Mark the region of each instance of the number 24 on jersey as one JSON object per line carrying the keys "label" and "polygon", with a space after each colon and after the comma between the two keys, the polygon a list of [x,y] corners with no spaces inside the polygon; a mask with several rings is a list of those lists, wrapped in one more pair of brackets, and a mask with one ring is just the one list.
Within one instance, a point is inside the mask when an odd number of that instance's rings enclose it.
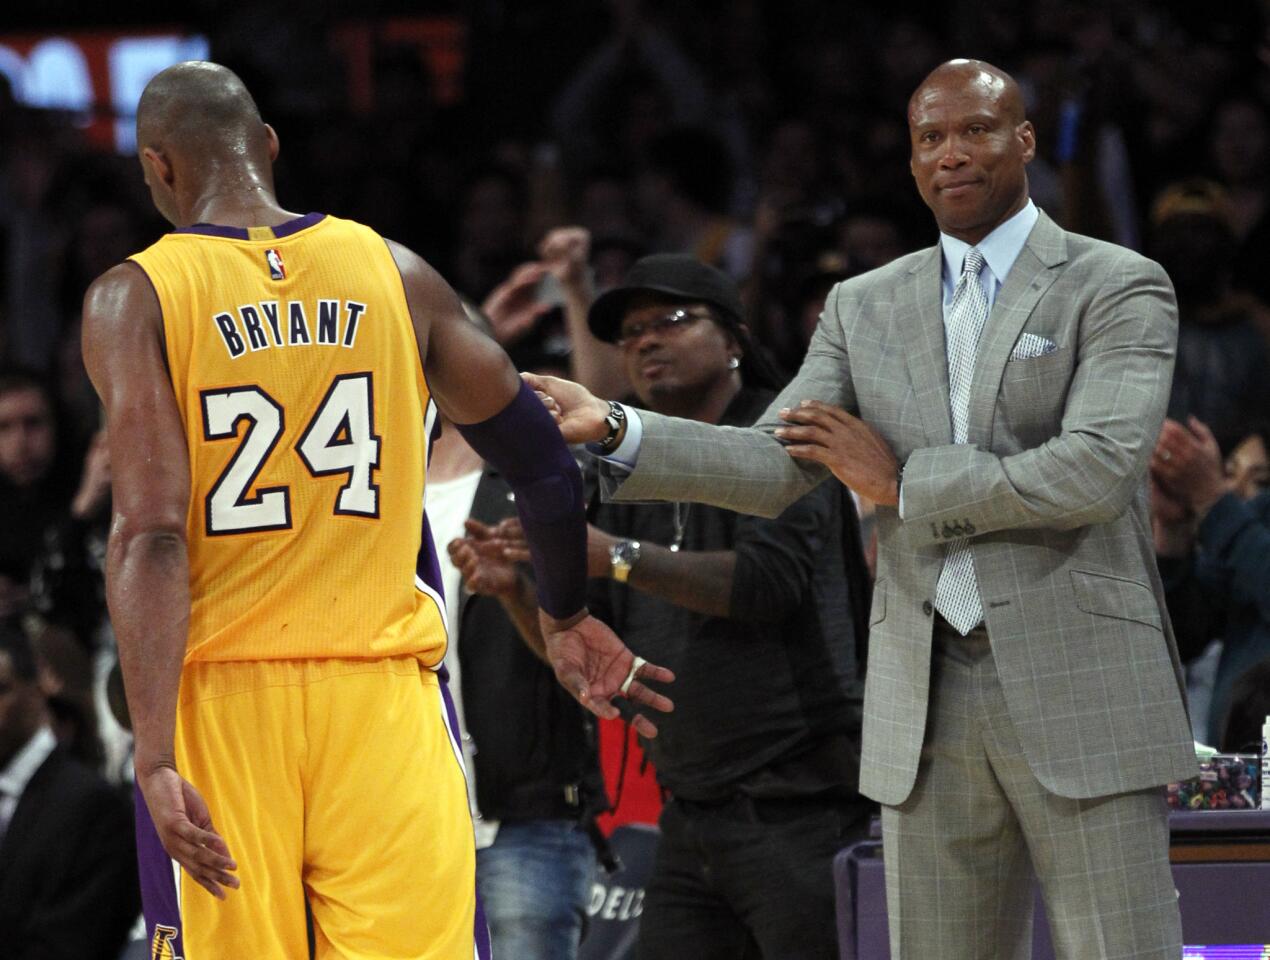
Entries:
{"label": "number 24 on jersey", "polygon": [[[253,497],[247,495],[269,457],[273,454],[286,426],[283,408],[260,386],[250,385],[200,392],[204,440],[219,441],[237,437],[241,423],[248,423],[237,450],[205,498],[206,534],[213,536],[291,528],[290,488],[281,486],[258,489]],[[332,505],[334,514],[377,518],[379,514],[378,486],[373,476],[380,460],[381,437],[375,434],[372,377],[369,371],[336,376],[293,450],[313,477],[343,474],[346,478]]]}

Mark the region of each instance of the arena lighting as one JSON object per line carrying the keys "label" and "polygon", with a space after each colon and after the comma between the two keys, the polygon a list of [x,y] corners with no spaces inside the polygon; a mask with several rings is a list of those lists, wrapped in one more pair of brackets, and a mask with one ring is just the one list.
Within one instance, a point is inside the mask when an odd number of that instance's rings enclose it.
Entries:
{"label": "arena lighting", "polygon": [[1214,945],[1206,946],[1200,945],[1194,946],[1188,945],[1183,948],[1183,960],[1270,960],[1270,944],[1262,945],[1248,944],[1250,945]]}
{"label": "arena lighting", "polygon": [[160,30],[124,33],[99,32],[40,35],[0,36],[0,69],[18,102],[36,108],[68,111],[82,117],[92,141],[101,147],[129,154],[135,149],[135,113],[139,97],[146,83],[161,70],[179,61],[208,58],[209,48],[207,37]]}

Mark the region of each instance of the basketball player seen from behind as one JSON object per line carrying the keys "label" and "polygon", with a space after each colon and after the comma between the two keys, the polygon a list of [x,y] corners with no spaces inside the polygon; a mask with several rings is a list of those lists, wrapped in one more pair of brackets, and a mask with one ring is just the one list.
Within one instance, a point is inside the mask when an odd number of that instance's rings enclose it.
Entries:
{"label": "basketball player seen from behind", "polygon": [[422,508],[425,466],[437,407],[510,480],[532,545],[545,637],[558,679],[597,715],[616,716],[615,694],[662,711],[671,704],[640,681],[669,681],[670,672],[637,660],[583,605],[586,536],[579,473],[548,413],[519,379],[503,352],[468,323],[452,290],[418,256],[354,222],[284,211],[273,196],[272,169],[279,142],[236,75],[212,63],[184,63],[159,73],[142,94],[137,123],[142,166],[156,206],[178,229],[94,282],[84,301],[84,359],[109,417],[115,512],[107,561],[108,593],[134,727],[139,851],[148,935],[154,957],[305,956],[305,899],[313,909],[318,957],[471,958],[486,948],[473,888],[473,838],[461,768],[447,726],[445,685],[435,671],[447,642],[433,549]]}

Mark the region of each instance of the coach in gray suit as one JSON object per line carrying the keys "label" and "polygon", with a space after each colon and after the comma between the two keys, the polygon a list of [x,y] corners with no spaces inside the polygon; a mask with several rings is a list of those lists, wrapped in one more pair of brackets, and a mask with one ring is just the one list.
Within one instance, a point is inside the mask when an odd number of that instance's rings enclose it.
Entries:
{"label": "coach in gray suit", "polygon": [[879,504],[877,585],[871,616],[861,790],[882,803],[893,957],[899,958],[1029,958],[1033,875],[1039,878],[1059,957],[1179,958],[1180,922],[1168,859],[1168,825],[1162,784],[1192,775],[1195,763],[1176,649],[1154,560],[1143,479],[1166,410],[1176,335],[1176,301],[1160,267],[1125,249],[1064,231],[1029,202],[1025,167],[1036,148],[1015,81],[987,63],[955,60],[934,70],[909,101],[912,173],[941,230],[940,244],[838,285],[830,294],[802,370],[754,428],[730,430],[629,410],[626,424],[602,401],[566,381],[535,380],[556,402],[568,438],[601,442],[620,466],[609,465],[611,496],[623,500],[695,500],[770,517],[830,473]]}

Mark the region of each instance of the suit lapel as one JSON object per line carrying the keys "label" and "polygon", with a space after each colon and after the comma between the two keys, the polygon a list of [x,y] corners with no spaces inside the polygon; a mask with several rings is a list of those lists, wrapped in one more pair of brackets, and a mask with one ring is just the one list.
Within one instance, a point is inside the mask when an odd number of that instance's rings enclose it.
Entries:
{"label": "suit lapel", "polygon": [[902,333],[901,342],[925,433],[929,442],[938,445],[951,443],[952,434],[944,324],[943,320],[941,275],[942,265],[940,247],[936,244],[907,277],[897,297],[896,316]]}
{"label": "suit lapel", "polygon": [[23,838],[31,836],[38,820],[46,805],[48,788],[63,761],[60,748],[56,748],[44,761],[29,780],[19,799],[0,845],[0,879],[7,879],[7,866],[11,864],[23,846]]}
{"label": "suit lapel", "polygon": [[1044,212],[1040,212],[1038,220],[1000,290],[982,332],[978,347],[969,403],[968,441],[981,449],[990,449],[997,398],[1005,365],[1022,330],[1037,303],[1057,277],[1059,265],[1066,261],[1066,245],[1063,232]]}

